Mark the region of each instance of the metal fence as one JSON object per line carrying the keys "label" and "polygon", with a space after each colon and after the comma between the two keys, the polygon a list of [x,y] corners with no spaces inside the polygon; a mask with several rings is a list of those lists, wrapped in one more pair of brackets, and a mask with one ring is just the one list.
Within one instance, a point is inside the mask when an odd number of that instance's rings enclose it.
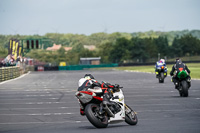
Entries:
{"label": "metal fence", "polygon": [[119,65],[117,64],[113,64],[115,63],[111,64],[107,64],[93,65],[77,65],[63,66],[59,66],[59,71],[62,70],[82,70],[92,68],[108,67],[116,67]]}

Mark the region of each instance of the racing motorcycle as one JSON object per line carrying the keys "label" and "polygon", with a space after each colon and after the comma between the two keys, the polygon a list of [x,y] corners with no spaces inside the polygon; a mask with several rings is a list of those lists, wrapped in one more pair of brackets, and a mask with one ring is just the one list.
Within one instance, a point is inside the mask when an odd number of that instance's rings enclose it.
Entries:
{"label": "racing motorcycle", "polygon": [[177,76],[178,77],[178,81],[177,90],[178,90],[181,97],[188,97],[188,91],[190,86],[190,82],[187,81],[187,79],[188,75],[186,71],[183,70],[179,72]]}
{"label": "racing motorcycle", "polygon": [[86,115],[87,119],[89,120],[91,124],[97,128],[105,128],[109,125],[107,124],[112,124],[125,121],[127,123],[130,125],[136,125],[138,121],[137,114],[134,110],[132,110],[130,106],[126,105],[124,101],[124,96],[121,88],[123,88],[124,87],[119,87],[119,85],[115,85],[115,87],[113,88],[108,88],[109,92],[112,93],[113,97],[110,100],[110,104],[103,104],[102,90],[103,88],[98,87],[94,87],[94,88],[76,92],[75,95],[78,99],[80,106],[80,112],[82,116]]}
{"label": "racing motorcycle", "polygon": [[158,78],[159,83],[164,83],[164,79],[167,75],[167,67],[163,65],[157,65],[156,68],[156,78]]}

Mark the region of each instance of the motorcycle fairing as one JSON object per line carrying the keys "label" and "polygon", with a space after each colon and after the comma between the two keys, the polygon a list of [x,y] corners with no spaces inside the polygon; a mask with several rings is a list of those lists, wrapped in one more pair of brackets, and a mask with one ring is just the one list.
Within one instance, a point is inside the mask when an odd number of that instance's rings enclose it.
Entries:
{"label": "motorcycle fairing", "polygon": [[179,79],[185,79],[187,76],[188,75],[186,71],[183,70],[179,72],[177,76]]}
{"label": "motorcycle fairing", "polygon": [[125,106],[124,100],[124,96],[122,91],[121,88],[119,92],[117,92],[113,93],[113,97],[119,97],[117,98],[109,100],[112,101],[116,103],[120,106],[121,110],[120,112],[116,113],[114,119],[112,116],[109,121],[111,123],[113,123],[120,122],[125,120],[125,111],[124,104]]}
{"label": "motorcycle fairing", "polygon": [[[167,67],[166,67],[162,65],[158,65],[156,68],[157,72],[158,71],[164,70],[165,74],[167,71]],[[158,74],[158,72],[155,73]]]}
{"label": "motorcycle fairing", "polygon": [[[90,92],[84,91],[79,91],[81,92],[76,92],[75,95],[81,102],[85,104],[86,103],[90,102],[91,101],[93,97],[90,93]],[[91,93],[92,93],[93,92],[91,92]]]}

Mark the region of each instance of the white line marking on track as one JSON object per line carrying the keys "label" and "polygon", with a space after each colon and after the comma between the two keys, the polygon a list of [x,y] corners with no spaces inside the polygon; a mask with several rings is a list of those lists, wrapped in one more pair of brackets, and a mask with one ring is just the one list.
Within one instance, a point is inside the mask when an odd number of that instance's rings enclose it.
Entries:
{"label": "white line marking on track", "polygon": [[[175,100],[173,98],[163,98],[162,101],[166,101]],[[162,99],[158,98],[156,99],[154,98],[155,99],[151,98],[153,99],[149,98],[148,101],[149,101],[153,100],[151,101],[155,101],[159,100],[160,101]],[[135,102],[136,101],[147,101],[146,99],[134,99]],[[190,98],[190,100],[193,100],[198,98]],[[129,99],[131,100],[127,99],[125,100],[128,101],[133,101],[133,100]],[[131,97],[134,98],[134,96]]]}
{"label": "white line marking on track", "polygon": [[[69,103],[69,102],[25,102],[25,103],[0,103],[0,104],[30,104],[31,105],[31,104],[66,104]],[[77,102],[77,101],[74,101]],[[71,102],[70,102],[71,103]]]}
{"label": "white line marking on track", "polygon": [[9,111],[18,110],[44,110],[57,109],[62,109],[75,108],[81,108],[77,106],[78,107],[58,107],[52,108],[54,107],[50,108],[3,108],[5,109],[0,108],[0,112],[1,110],[4,111],[2,110],[6,111],[5,110]]}
{"label": "white line marking on track", "polygon": [[69,123],[78,123],[82,122],[80,123],[85,122],[90,122],[88,121],[56,121],[52,122],[12,122],[4,123],[0,123],[0,125],[13,125],[11,124],[16,125],[20,125],[23,124],[21,125],[28,124],[56,124]]}
{"label": "white line marking on track", "polygon": [[140,113],[145,112],[177,112],[182,111],[180,112],[191,111],[199,111],[200,109],[176,109],[172,110],[149,110],[135,111]]}
{"label": "white line marking on track", "polygon": [[135,106],[176,106],[181,104],[140,104],[138,105],[132,105]]}
{"label": "white line marking on track", "polygon": [[36,116],[40,115],[44,116],[51,115],[70,115],[75,113],[35,113],[37,114],[0,114],[0,116],[6,116],[4,115],[12,116],[16,116],[17,115],[17,116],[21,115],[26,116],[24,115],[29,116]]}
{"label": "white line marking on track", "polygon": [[42,93],[46,93],[48,91],[59,91],[71,93],[78,91],[76,90],[62,89],[57,88],[47,89],[36,89],[26,90],[23,88],[17,88],[13,89],[13,88],[8,90],[7,88],[2,88],[0,89],[1,91],[10,92],[16,92],[14,91],[21,92],[33,92]]}

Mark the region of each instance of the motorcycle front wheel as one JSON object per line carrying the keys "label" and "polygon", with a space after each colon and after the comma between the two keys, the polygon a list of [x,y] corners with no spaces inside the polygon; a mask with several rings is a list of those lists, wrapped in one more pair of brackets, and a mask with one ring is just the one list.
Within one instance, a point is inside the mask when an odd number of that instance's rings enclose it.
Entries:
{"label": "motorcycle front wheel", "polygon": [[159,83],[164,83],[164,73],[162,72],[161,71],[159,79]]}
{"label": "motorcycle front wheel", "polygon": [[125,122],[129,124],[130,125],[136,125],[138,123],[138,119],[135,111],[134,111],[127,105],[125,105]]}
{"label": "motorcycle front wheel", "polygon": [[90,122],[90,123],[96,127],[97,128],[106,128],[108,125],[108,117],[106,116],[99,115],[99,105],[91,103],[92,104],[88,104],[85,109],[85,113],[87,118]]}

